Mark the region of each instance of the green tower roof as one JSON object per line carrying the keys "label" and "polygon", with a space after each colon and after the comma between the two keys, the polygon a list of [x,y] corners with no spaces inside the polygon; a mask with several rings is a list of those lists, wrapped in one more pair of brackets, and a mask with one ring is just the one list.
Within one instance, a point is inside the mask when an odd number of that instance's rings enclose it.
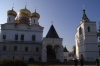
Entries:
{"label": "green tower roof", "polygon": [[69,52],[66,47],[64,47],[63,52]]}

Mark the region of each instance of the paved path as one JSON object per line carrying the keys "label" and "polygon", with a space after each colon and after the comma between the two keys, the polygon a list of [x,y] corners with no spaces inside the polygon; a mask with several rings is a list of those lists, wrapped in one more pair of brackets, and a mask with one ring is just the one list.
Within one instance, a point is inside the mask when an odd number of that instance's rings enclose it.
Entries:
{"label": "paved path", "polygon": [[[73,65],[29,65],[32,66],[75,66]],[[83,65],[86,66],[97,66],[95,65]],[[78,66],[80,66],[79,64]]]}

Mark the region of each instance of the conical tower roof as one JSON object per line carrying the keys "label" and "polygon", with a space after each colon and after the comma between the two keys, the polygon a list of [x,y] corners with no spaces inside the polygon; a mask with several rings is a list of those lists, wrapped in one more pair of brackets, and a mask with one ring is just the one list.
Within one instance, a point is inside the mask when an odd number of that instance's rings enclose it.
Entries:
{"label": "conical tower roof", "polygon": [[46,36],[46,38],[59,38],[59,37],[53,25],[52,24]]}
{"label": "conical tower roof", "polygon": [[63,52],[69,52],[66,47],[64,47]]}
{"label": "conical tower roof", "polygon": [[85,22],[90,21],[87,16],[84,9],[83,8],[83,13],[82,20],[83,20],[87,21]]}

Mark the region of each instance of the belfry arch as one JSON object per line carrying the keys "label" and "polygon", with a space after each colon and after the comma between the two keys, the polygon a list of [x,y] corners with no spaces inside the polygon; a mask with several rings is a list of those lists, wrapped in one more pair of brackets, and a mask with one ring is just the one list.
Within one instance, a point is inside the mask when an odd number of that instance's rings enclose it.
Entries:
{"label": "belfry arch", "polygon": [[48,45],[46,46],[47,52],[47,61],[49,62],[56,59],[56,55],[52,45]]}

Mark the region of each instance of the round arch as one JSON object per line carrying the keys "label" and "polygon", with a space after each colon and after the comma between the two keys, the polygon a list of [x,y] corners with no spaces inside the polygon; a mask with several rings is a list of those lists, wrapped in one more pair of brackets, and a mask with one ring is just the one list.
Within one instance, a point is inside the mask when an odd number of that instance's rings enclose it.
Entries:
{"label": "round arch", "polygon": [[47,62],[50,62],[54,60],[55,58],[56,60],[56,56],[52,45],[48,45],[46,46],[47,52]]}
{"label": "round arch", "polygon": [[33,63],[34,62],[34,58],[29,58],[28,62],[31,63]]}

